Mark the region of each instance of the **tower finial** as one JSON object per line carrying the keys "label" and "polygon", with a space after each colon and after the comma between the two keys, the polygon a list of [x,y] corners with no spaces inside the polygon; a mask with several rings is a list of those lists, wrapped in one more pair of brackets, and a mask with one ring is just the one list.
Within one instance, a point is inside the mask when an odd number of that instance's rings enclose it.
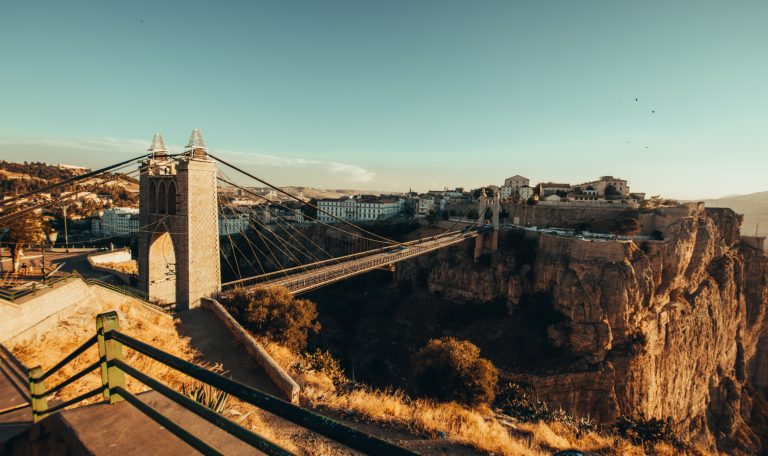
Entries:
{"label": "tower finial", "polygon": [[193,130],[188,143],[186,147],[189,150],[193,150],[198,149],[207,150],[204,139],[200,130],[196,128]]}
{"label": "tower finial", "polygon": [[159,154],[163,155],[168,152],[167,148],[166,148],[162,134],[156,132],[153,137],[151,145],[148,151],[156,155]]}

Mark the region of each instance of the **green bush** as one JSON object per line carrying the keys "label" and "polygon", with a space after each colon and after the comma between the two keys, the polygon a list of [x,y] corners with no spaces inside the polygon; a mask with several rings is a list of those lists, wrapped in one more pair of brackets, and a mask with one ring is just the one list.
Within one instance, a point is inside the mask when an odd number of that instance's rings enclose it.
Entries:
{"label": "green bush", "polygon": [[302,350],[306,347],[309,334],[316,334],[320,329],[320,325],[316,320],[318,315],[315,303],[308,300],[294,298],[287,289],[280,287],[260,288],[248,293],[242,290],[237,290],[222,298],[223,303],[238,321],[250,331],[270,339],[296,351]]}
{"label": "green bush", "polygon": [[469,341],[461,341],[451,337],[430,340],[426,346],[414,354],[411,360],[413,389],[417,394],[430,397],[442,401],[454,401],[469,405],[489,404],[494,400],[496,384],[498,380],[498,372],[491,362],[480,357],[480,349]]}

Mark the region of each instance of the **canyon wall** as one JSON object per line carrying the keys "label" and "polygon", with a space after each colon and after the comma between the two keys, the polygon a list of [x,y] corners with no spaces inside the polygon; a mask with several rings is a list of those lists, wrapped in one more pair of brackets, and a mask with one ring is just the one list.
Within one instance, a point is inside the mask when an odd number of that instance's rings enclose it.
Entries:
{"label": "canyon wall", "polygon": [[[762,251],[739,239],[741,217],[729,209],[708,209],[694,205],[684,208],[660,209],[643,214],[643,230],[661,232],[663,241],[595,241],[545,235],[530,240],[518,232],[501,233],[501,250],[475,264],[467,253],[468,244],[405,263],[398,269],[396,281],[412,280],[422,271],[429,271],[426,285],[431,293],[447,300],[478,303],[505,300],[512,319],[526,319],[532,305],[548,306],[552,321],[530,320],[530,326],[541,325],[540,336],[546,346],[536,364],[525,366],[501,366],[509,378],[531,385],[540,397],[579,416],[592,416],[609,423],[621,414],[669,419],[680,436],[692,442],[730,454],[758,454],[761,442],[750,427],[752,406],[750,379],[764,389],[768,384],[768,350],[758,352],[758,346],[768,346],[764,333],[768,303],[768,260]],[[501,350],[536,350],[526,346],[506,346]]]}

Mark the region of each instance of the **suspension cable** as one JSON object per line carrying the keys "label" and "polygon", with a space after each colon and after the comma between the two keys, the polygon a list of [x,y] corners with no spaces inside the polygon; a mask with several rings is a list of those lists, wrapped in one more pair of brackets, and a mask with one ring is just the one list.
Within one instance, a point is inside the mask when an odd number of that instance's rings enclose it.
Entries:
{"label": "suspension cable", "polygon": [[401,244],[401,243],[376,234],[346,220],[329,213],[310,203],[306,202],[282,189],[256,176],[209,153],[208,156],[233,169],[251,178],[256,180],[269,187],[303,204],[305,204],[322,213],[338,221],[348,225],[365,233],[380,239],[380,242],[391,244]]}
{"label": "suspension cable", "polygon": [[137,157],[112,165],[65,180],[24,194],[13,197],[0,203],[0,207],[7,205],[21,199],[40,193],[47,192],[56,188],[91,178],[114,169],[147,157],[147,153]]}

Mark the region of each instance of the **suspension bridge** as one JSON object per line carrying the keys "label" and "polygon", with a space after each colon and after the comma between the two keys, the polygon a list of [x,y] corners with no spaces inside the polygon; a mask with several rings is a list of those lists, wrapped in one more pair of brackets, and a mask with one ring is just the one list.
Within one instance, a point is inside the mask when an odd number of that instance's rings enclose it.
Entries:
{"label": "suspension bridge", "polygon": [[[166,304],[175,303],[180,310],[198,306],[201,298],[238,288],[248,290],[260,287],[284,287],[294,294],[304,293],[376,269],[393,269],[396,263],[457,244],[469,238],[477,238],[474,251],[495,250],[497,235],[493,235],[494,227],[498,228],[498,195],[485,196],[484,192],[462,219],[446,232],[405,242],[394,240],[355,220],[333,214],[209,152],[200,131],[195,128],[183,153],[169,153],[161,135],[156,134],[147,153],[4,201],[1,206],[0,225],[6,226],[32,212],[72,199],[72,192],[63,192],[57,197],[39,201],[38,195],[88,183],[112,181],[120,170],[140,165],[126,174],[139,176],[140,224],[135,231],[139,238],[139,284],[150,300]],[[262,217],[222,197],[233,190],[260,201]],[[218,225],[220,216],[230,216],[246,221],[247,227],[239,227],[237,240],[229,233],[220,238]],[[227,176],[228,171],[238,173],[240,181],[249,180],[272,190],[281,199],[267,198]],[[480,216],[466,224],[466,216],[476,207]],[[485,224],[486,213],[493,213],[491,224]],[[222,269],[232,280],[222,283]],[[221,255],[222,245],[226,245],[230,255]],[[290,215],[294,220],[303,218],[304,224],[288,221]]]}

